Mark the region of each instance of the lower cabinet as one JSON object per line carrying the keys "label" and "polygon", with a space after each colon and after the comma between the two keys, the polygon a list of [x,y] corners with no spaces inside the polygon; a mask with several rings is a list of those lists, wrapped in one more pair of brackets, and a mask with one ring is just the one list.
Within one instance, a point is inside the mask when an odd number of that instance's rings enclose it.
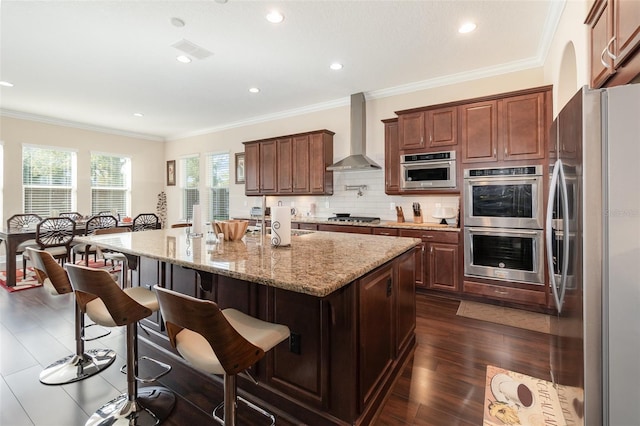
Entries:
{"label": "lower cabinet", "polygon": [[456,292],[460,291],[460,236],[459,232],[443,231],[425,231],[409,229],[400,229],[399,236],[421,238],[422,242],[416,260],[416,286],[430,289]]}
{"label": "lower cabinet", "polygon": [[351,233],[368,234],[372,234],[372,228],[364,226],[343,225],[323,224],[318,224],[318,231],[338,232]]}

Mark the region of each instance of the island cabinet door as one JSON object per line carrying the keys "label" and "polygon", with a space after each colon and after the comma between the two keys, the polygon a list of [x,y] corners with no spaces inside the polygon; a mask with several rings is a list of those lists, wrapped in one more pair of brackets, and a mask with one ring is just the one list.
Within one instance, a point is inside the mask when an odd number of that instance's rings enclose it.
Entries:
{"label": "island cabinet door", "polygon": [[415,276],[415,253],[417,252],[421,255],[421,248],[417,247],[403,255],[397,261],[397,270],[394,282],[396,321],[396,333],[395,356],[398,357],[400,353],[406,346],[412,342],[415,333],[416,317]]}
{"label": "island cabinet door", "polygon": [[392,266],[388,265],[361,279],[359,283],[359,322],[360,326],[359,349],[360,376],[359,397],[360,410],[364,409],[371,398],[375,396],[375,391],[392,364],[395,356],[395,345],[394,306],[395,302],[394,287],[394,271]]}

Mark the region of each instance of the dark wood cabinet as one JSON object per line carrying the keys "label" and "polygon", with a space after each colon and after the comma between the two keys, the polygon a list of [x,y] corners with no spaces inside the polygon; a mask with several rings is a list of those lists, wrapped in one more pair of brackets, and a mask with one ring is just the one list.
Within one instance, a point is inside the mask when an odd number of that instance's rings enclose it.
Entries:
{"label": "dark wood cabinet", "polygon": [[546,115],[545,100],[546,92],[535,93],[505,98],[499,104],[500,119],[499,134],[499,143],[502,147],[502,157],[505,161],[524,160],[537,160],[545,158],[548,127],[551,123]]}
{"label": "dark wood cabinet", "polygon": [[276,192],[277,184],[277,167],[276,160],[277,156],[276,143],[276,139],[271,141],[255,142],[245,144],[245,191],[246,195],[272,194]]}
{"label": "dark wood cabinet", "polygon": [[281,193],[293,192],[294,185],[295,171],[293,153],[292,138],[276,139],[277,177],[277,184],[278,192]]}
{"label": "dark wood cabinet", "polygon": [[460,250],[460,236],[458,232],[442,231],[404,229],[400,229],[400,236],[419,238],[423,239],[416,260],[416,286],[432,289],[454,292],[458,292],[460,288],[459,272],[460,268],[460,260],[459,256]]}
{"label": "dark wood cabinet", "polygon": [[493,100],[462,105],[460,108],[462,161],[466,163],[496,161],[498,160],[498,139],[497,116],[498,114],[497,101]]}
{"label": "dark wood cabinet", "polygon": [[395,316],[393,270],[390,264],[388,267],[382,268],[360,280],[359,285],[359,320],[360,328],[359,347],[368,349],[359,351],[360,377],[360,389],[359,402],[362,407],[367,405],[372,395],[372,391],[377,388],[377,383],[381,381],[395,357],[395,342],[393,333],[394,317]]}
{"label": "dark wood cabinet", "polygon": [[373,228],[372,232],[374,235],[393,236],[398,236],[400,231],[396,228],[378,227],[374,228]]}
{"label": "dark wood cabinet", "polygon": [[325,170],[333,161],[333,138],[334,132],[325,131],[312,133],[309,136],[309,177],[310,193],[317,195],[333,195],[333,172]]}
{"label": "dark wood cabinet", "polygon": [[293,138],[293,145],[292,166],[293,172],[292,176],[293,182],[292,189],[294,193],[308,193],[310,188],[309,183],[309,166],[310,162],[309,149],[309,135],[302,135]]}
{"label": "dark wood cabinet", "polygon": [[366,234],[372,234],[372,228],[364,226],[345,225],[323,224],[318,224],[318,231],[337,232],[351,233]]}
{"label": "dark wood cabinet", "polygon": [[400,150],[406,150],[423,148],[427,151],[439,150],[443,147],[449,147],[457,145],[457,131],[458,127],[457,116],[457,107],[448,107],[423,111],[400,113],[398,118],[399,134],[399,146]]}
{"label": "dark wood cabinet", "polygon": [[547,152],[547,140],[548,130],[551,123],[551,87],[511,96],[504,96],[499,99],[479,102],[460,106],[461,125],[462,162],[467,163],[530,160],[543,160]]}
{"label": "dark wood cabinet", "polygon": [[244,151],[245,149],[245,191],[246,195],[256,195],[260,194],[260,156],[259,152],[260,146],[258,143],[253,143],[249,144],[245,144]]}
{"label": "dark wood cabinet", "polygon": [[592,88],[607,87],[628,83],[640,74],[640,2],[633,0],[596,0],[588,13],[586,23],[589,27],[590,69],[591,75],[590,82]]}
{"label": "dark wood cabinet", "polygon": [[383,120],[385,132],[385,193],[391,195],[400,193],[401,187],[400,153],[398,129],[398,119],[390,119],[386,120]]}
{"label": "dark wood cabinet", "polygon": [[326,130],[312,132],[256,141],[244,142],[245,148],[245,195],[305,195],[331,195],[333,191],[333,172],[325,170],[333,162],[333,137],[334,133]]}

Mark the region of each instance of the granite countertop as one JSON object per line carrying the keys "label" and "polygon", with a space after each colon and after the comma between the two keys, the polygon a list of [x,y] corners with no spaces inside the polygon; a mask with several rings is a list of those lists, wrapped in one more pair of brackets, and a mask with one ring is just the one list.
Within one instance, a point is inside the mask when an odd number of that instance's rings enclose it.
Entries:
{"label": "granite countertop", "polygon": [[129,254],[150,258],[198,270],[214,273],[319,297],[326,296],[419,244],[422,240],[413,238],[331,232],[321,232],[307,231],[300,235],[292,235],[290,247],[272,247],[267,236],[265,244],[260,244],[260,235],[247,234],[241,241],[214,244],[206,234],[203,238],[188,238],[184,228],[76,237],[75,241],[92,244]]}
{"label": "granite countertop", "polygon": [[[389,221],[383,220],[377,223],[358,223],[339,221],[331,221],[327,218],[315,217],[292,217],[292,223],[304,223],[325,224],[349,226],[377,227],[392,228],[414,229],[421,230],[433,230],[451,232],[460,232],[460,228],[452,225],[444,225],[437,223],[432,223],[428,222],[422,223],[415,223],[411,220],[404,222]],[[246,220],[255,220],[255,217],[235,217],[235,219]],[[269,215],[265,219],[270,220]]]}

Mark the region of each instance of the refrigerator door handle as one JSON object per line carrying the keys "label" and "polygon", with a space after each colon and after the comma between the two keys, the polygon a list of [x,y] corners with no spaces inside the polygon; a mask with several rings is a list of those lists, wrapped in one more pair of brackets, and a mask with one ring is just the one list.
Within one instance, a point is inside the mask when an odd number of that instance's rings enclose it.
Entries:
{"label": "refrigerator door handle", "polygon": [[556,160],[553,167],[553,171],[550,183],[550,188],[547,203],[547,211],[546,218],[545,235],[547,254],[547,266],[550,284],[556,308],[559,314],[562,308],[557,286],[556,288],[556,280],[554,264],[553,249],[554,238],[553,237],[553,210],[556,193],[558,186],[559,170],[563,169],[561,160]]}
{"label": "refrigerator door handle", "polygon": [[569,227],[570,223],[568,197],[568,190],[566,178],[563,168],[561,168],[559,172],[562,205],[563,209],[563,230],[565,234],[563,241],[563,259],[559,298],[560,306],[563,306],[566,290],[568,275],[568,268],[572,253],[570,253],[570,242],[569,233],[570,229]]}

